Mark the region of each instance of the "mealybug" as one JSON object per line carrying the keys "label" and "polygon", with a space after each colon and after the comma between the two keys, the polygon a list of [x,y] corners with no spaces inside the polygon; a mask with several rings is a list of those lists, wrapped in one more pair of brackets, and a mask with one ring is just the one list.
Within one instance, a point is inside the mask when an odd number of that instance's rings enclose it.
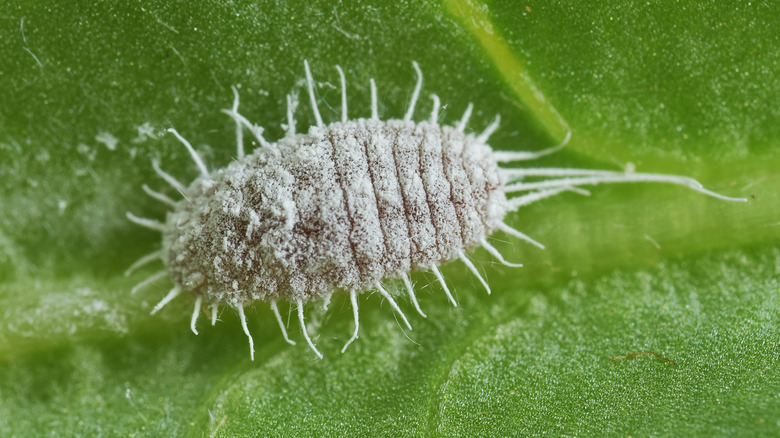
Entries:
{"label": "mealybug", "polygon": [[[132,222],[162,232],[162,249],[142,258],[128,269],[127,274],[151,261],[162,260],[166,268],[133,287],[134,292],[168,275],[175,285],[152,310],[153,314],[185,290],[195,297],[190,329],[197,334],[196,324],[203,302],[210,303],[213,326],[220,303],[236,308],[254,359],[253,341],[246,323],[244,307],[259,300],[269,302],[287,342],[294,344],[288,336],[277,306],[279,299],[296,303],[303,336],[316,355],[321,358],[304,325],[304,303],[314,299],[328,299],[335,291],[349,293],[353,309],[355,330],[341,352],[358,337],[358,292],[374,289],[382,295],[410,329],[409,322],[382,282],[401,279],[416,310],[424,317],[408,275],[413,270],[432,270],[452,304],[457,305],[437,266],[458,259],[491,291],[466,254],[480,245],[503,264],[514,267],[486,239],[496,230],[543,248],[541,244],[503,222],[505,215],[524,206],[566,191],[586,193],[580,186],[617,182],[657,182],[678,184],[721,199],[734,200],[706,190],[694,179],[668,175],[560,168],[499,168],[500,163],[532,160],[559,150],[566,144],[535,152],[493,151],[486,141],[499,126],[499,116],[479,135],[464,132],[473,107],[470,103],[456,126],[438,125],[440,99],[432,94],[433,110],[428,120],[416,123],[412,119],[422,85],[422,74],[416,62],[417,83],[404,119],[379,120],[375,81],[371,79],[371,117],[349,120],[347,111],[346,82],[342,69],[337,66],[342,91],[341,120],[325,125],[319,113],[308,63],[304,62],[307,84],[316,123],[306,134],[296,134],[294,115],[295,101],[288,95],[286,135],[273,144],[262,137],[263,130],[238,113],[239,97],[236,88],[233,108],[224,111],[236,121],[237,159],[226,167],[210,172],[189,142],[173,129],[168,130],[186,147],[202,174],[186,187],[153,162],[155,172],[183,196],[178,202],[143,185],[144,192],[172,207],[164,223],[127,214]],[[261,146],[248,155],[244,154],[243,130],[248,129]]]}

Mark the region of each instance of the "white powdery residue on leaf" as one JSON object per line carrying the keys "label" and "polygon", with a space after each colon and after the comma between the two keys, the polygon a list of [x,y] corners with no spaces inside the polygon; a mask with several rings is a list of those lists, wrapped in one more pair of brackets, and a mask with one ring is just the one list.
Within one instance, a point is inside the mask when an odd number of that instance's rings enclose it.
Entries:
{"label": "white powdery residue on leaf", "polygon": [[144,142],[150,139],[158,139],[161,134],[161,130],[156,130],[148,121],[140,125],[136,126],[137,136],[130,141],[135,144]]}
{"label": "white powdery residue on leaf", "polygon": [[99,313],[109,311],[109,306],[105,301],[101,300],[93,300],[82,308],[84,312],[90,315],[95,315]]}
{"label": "white powdery residue on leaf", "polygon": [[77,147],[76,149],[78,153],[83,155],[87,157],[89,161],[93,161],[95,158],[97,153],[97,149],[94,149],[87,145],[83,143],[80,143]]}
{"label": "white powdery residue on leaf", "polygon": [[112,151],[116,150],[116,147],[118,143],[118,139],[110,133],[105,131],[102,131],[95,136],[95,140],[100,143],[103,143],[108,149]]}
{"label": "white powdery residue on leaf", "polygon": [[[40,336],[42,332],[70,336],[85,333],[91,329],[107,330],[122,334],[127,334],[129,330],[126,315],[121,305],[98,297],[104,297],[108,295],[105,291],[99,291],[84,287],[59,291],[50,291],[40,296],[34,308],[16,315],[12,319],[8,319],[7,329],[21,336],[35,338]],[[41,321],[48,321],[42,325]]]}

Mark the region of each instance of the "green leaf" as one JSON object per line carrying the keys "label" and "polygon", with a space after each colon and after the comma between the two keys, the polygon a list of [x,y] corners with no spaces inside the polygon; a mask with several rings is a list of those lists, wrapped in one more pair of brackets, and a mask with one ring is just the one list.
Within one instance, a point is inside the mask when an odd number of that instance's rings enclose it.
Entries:
{"label": "green leaf", "polygon": [[[780,430],[779,315],[780,172],[780,87],[777,74],[780,10],[773,4],[740,2],[717,6],[667,2],[641,4],[619,0],[570,4],[502,1],[395,2],[376,0],[361,3],[212,1],[186,2],[12,2],[0,16],[0,240],[0,436],[133,436],[510,435],[776,435]],[[748,203],[727,203],[681,188],[656,185],[595,187],[590,198],[568,193],[521,210],[507,221],[547,245],[544,251],[498,235],[493,241],[508,258],[524,262],[523,269],[503,268],[481,250],[472,255],[491,283],[491,297],[459,262],[441,268],[460,305],[451,308],[432,274],[413,274],[426,320],[405,300],[398,300],[415,330],[403,330],[389,306],[376,294],[360,295],[360,338],[343,354],[338,352],[352,333],[352,310],[345,296],[335,296],[327,312],[307,307],[310,330],[326,359],[320,361],[307,349],[294,317],[288,327],[297,346],[285,344],[267,304],[247,310],[257,349],[255,363],[249,360],[247,342],[234,312],[224,309],[215,328],[201,320],[199,337],[188,331],[192,300],[179,298],[153,317],[148,312],[171,286],[165,279],[131,296],[131,287],[156,271],[150,266],[126,278],[123,271],[139,257],[159,247],[159,235],[127,222],[125,212],[162,219],[165,209],[142,192],[141,185],[168,190],[149,165],[152,158],[183,182],[198,174],[184,147],[163,130],[173,126],[193,143],[211,168],[227,165],[235,156],[234,124],[219,110],[232,106],[231,84],[240,89],[242,114],[262,126],[271,141],[283,135],[287,93],[299,93],[298,132],[314,122],[303,81],[303,60],[308,59],[318,84],[318,105],[326,121],[339,120],[340,100],[336,63],[345,69],[351,118],[369,116],[369,78],[377,80],[382,119],[404,114],[415,80],[411,60],[420,63],[426,81],[415,119],[422,120],[432,107],[426,94],[437,93],[445,106],[439,122],[455,124],[470,101],[476,106],[469,128],[480,132],[499,113],[503,124],[490,140],[494,149],[535,150],[555,144],[571,129],[573,139],[564,151],[538,161],[534,166],[622,169],[692,176],[719,193],[750,198]]]}

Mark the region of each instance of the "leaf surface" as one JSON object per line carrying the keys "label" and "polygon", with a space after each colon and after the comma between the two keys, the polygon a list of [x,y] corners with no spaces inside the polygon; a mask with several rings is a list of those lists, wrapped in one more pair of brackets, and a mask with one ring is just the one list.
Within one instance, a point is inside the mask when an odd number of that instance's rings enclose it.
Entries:
{"label": "leaf surface", "polygon": [[[451,0],[436,2],[211,2],[9,2],[0,17],[0,228],[0,435],[138,436],[503,435],[776,435],[780,426],[779,320],[780,166],[780,89],[777,72],[780,14],[777,5],[740,2],[717,8],[679,3],[641,4],[619,0],[571,4]],[[426,81],[415,119],[428,118],[431,92],[442,98],[441,123],[455,124],[470,101],[476,105],[469,129],[479,133],[500,113],[503,124],[490,140],[496,150],[536,150],[555,144],[571,129],[573,139],[564,151],[538,161],[533,166],[626,169],[691,176],[720,193],[750,198],[748,204],[723,202],[682,188],[657,185],[595,187],[589,197],[568,193],[521,210],[507,221],[548,246],[544,251],[497,234],[491,241],[510,259],[525,263],[519,270],[497,265],[484,250],[471,254],[494,290],[490,297],[459,262],[441,268],[460,305],[451,308],[432,274],[413,274],[426,320],[405,300],[399,300],[415,330],[404,331],[379,294],[360,295],[361,337],[343,355],[338,352],[353,330],[349,300],[335,296],[326,313],[307,306],[310,330],[326,359],[319,361],[306,347],[291,309],[289,329],[298,346],[284,344],[267,304],[247,310],[258,350],[253,363],[235,312],[224,308],[216,328],[201,320],[199,337],[189,332],[190,298],[179,299],[152,317],[148,312],[172,285],[164,279],[132,296],[129,289],[160,268],[153,265],[125,278],[124,270],[139,257],[159,248],[159,235],[127,222],[125,212],[162,219],[166,209],[141,191],[142,183],[176,197],[151,168],[152,159],[181,181],[190,182],[198,172],[184,148],[164,130],[173,126],[193,143],[211,168],[227,165],[235,156],[234,124],[219,110],[232,106],[232,85],[240,90],[242,114],[263,127],[271,141],[284,133],[287,93],[298,94],[297,126],[300,133],[314,121],[303,81],[303,60],[310,62],[317,84],[318,105],[327,123],[341,116],[337,64],[345,68],[351,118],[369,116],[369,77],[377,81],[382,119],[403,116],[415,81],[412,59],[420,63]],[[648,355],[609,360],[651,350],[677,364]]]}

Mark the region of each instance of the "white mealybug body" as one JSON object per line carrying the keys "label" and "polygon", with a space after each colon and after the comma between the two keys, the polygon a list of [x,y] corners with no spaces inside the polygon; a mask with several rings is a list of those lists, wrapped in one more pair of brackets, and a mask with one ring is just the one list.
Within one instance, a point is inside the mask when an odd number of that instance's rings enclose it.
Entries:
{"label": "white mealybug body", "polygon": [[[416,63],[412,63],[419,77],[408,111],[403,119],[379,120],[375,84],[371,79],[371,118],[348,120],[346,86],[342,70],[337,67],[342,87],[342,119],[326,126],[317,109],[312,76],[305,62],[308,90],[317,124],[305,134],[296,134],[292,100],[288,95],[288,123],[286,136],[273,144],[262,138],[262,129],[238,114],[238,91],[232,109],[224,111],[236,120],[238,159],[226,167],[210,173],[192,146],[174,130],[169,130],[186,146],[202,174],[187,187],[152,163],[156,172],[184,196],[179,202],[143,186],[147,194],[173,207],[164,224],[127,213],[132,222],[163,232],[162,249],[139,260],[126,273],[152,261],[161,259],[167,268],[138,283],[133,292],[169,275],[175,286],[153,310],[153,314],[185,290],[196,298],[190,327],[197,335],[196,324],[203,301],[210,303],[213,325],[220,303],[236,308],[254,358],[253,342],[246,323],[244,307],[258,300],[269,302],[285,338],[291,344],[277,306],[278,299],[296,303],[303,335],[314,352],[321,358],[304,325],[304,303],[314,299],[328,300],[335,291],[350,293],[356,329],[342,351],[358,336],[357,293],[374,289],[387,299],[409,329],[411,325],[382,282],[400,278],[418,312],[423,315],[407,273],[416,270],[430,270],[435,274],[451,303],[457,305],[437,266],[459,258],[490,293],[489,286],[465,254],[480,245],[506,266],[521,266],[506,261],[486,239],[495,230],[543,246],[503,222],[505,215],[520,207],[565,191],[586,192],[578,186],[610,182],[662,182],[679,184],[716,197],[732,200],[707,190],[690,178],[665,175],[561,168],[501,168],[500,162],[531,160],[559,150],[563,145],[536,152],[492,151],[486,140],[498,128],[498,118],[479,136],[464,131],[473,107],[469,106],[456,127],[438,125],[439,97],[432,95],[434,106],[429,120],[417,123],[411,120],[422,85],[422,75]],[[243,132],[248,129],[261,146],[248,155],[244,155]],[[536,177],[548,178],[529,182],[523,180]],[[508,194],[526,192],[510,199]]]}

